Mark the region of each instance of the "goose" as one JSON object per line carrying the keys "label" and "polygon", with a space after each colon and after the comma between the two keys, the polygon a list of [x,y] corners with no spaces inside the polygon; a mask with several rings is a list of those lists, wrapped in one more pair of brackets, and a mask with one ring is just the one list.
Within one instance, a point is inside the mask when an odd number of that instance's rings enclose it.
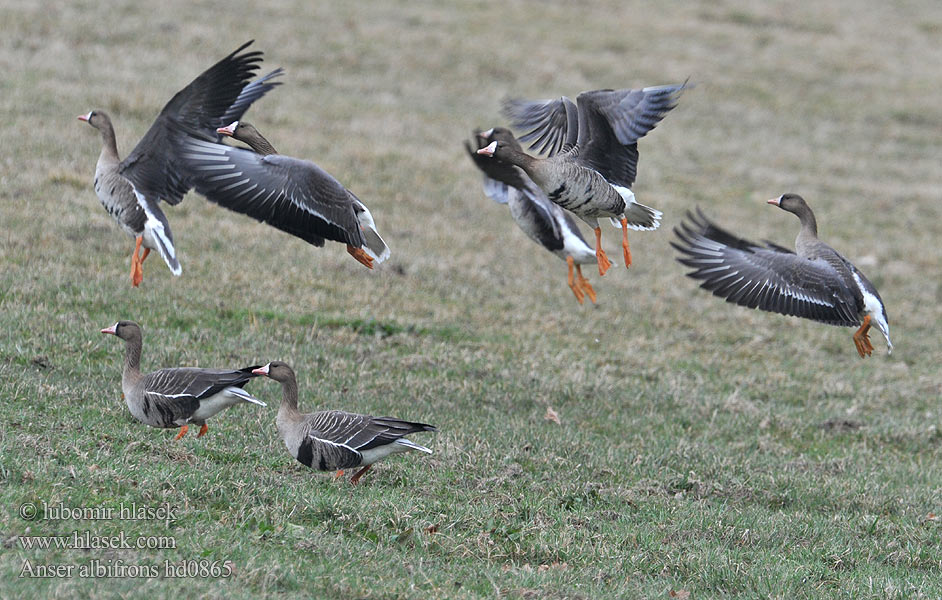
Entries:
{"label": "goose", "polygon": [[178,440],[187,433],[189,424],[200,425],[198,437],[202,437],[208,430],[206,420],[223,410],[239,403],[246,402],[264,407],[265,403],[255,398],[243,389],[246,383],[258,375],[254,373],[257,365],[239,369],[213,369],[182,367],[161,369],[144,375],[140,370],[140,362],[142,351],[142,330],[136,322],[123,320],[101,330],[101,334],[114,335],[125,341],[125,357],[122,378],[122,389],[124,398],[132,416],[144,424],[158,428],[181,428],[174,440]]}
{"label": "goose", "polygon": [[250,145],[252,151],[223,144],[193,136],[188,136],[181,151],[187,162],[194,188],[209,200],[250,216],[300,238],[317,247],[323,247],[326,239],[346,244],[347,252],[367,268],[373,269],[373,263],[380,264],[390,256],[390,250],[377,232],[372,214],[361,200],[327,172],[312,162],[278,154],[270,143],[249,123],[236,121],[216,131]]}
{"label": "goose", "polygon": [[694,270],[686,275],[701,281],[701,287],[732,303],[762,310],[806,318],[833,325],[859,327],[852,337],[860,357],[870,356],[874,348],[869,338],[870,327],[875,324],[886,339],[889,354],[893,350],[885,306],[875,286],[846,258],[818,238],[815,215],[802,197],[791,192],[766,201],[799,217],[801,227],[795,242],[795,252],[769,242],[762,246],[736,236],[712,223],[698,210],[696,215],[687,212],[688,222],[673,230],[679,241],[670,244],[683,255],[676,260]]}
{"label": "goose", "polygon": [[277,429],[291,455],[307,467],[323,471],[337,470],[336,479],[344,475],[344,469],[361,467],[350,480],[354,486],[374,463],[391,455],[412,450],[432,454],[430,449],[413,442],[403,436],[422,431],[438,431],[435,426],[387,417],[377,417],[334,410],[303,414],[298,410],[298,388],[294,370],[284,362],[273,361],[251,372],[257,375],[264,375],[282,384],[283,397],[276,420]]}
{"label": "goose", "polygon": [[102,149],[96,166],[94,188],[101,204],[135,241],[131,264],[132,286],[138,287],[143,279],[143,262],[153,249],[160,254],[174,275],[180,275],[182,271],[176,252],[169,223],[159,205],[160,198],[172,205],[179,204],[189,187],[183,179],[178,160],[174,153],[171,140],[182,128],[194,128],[214,135],[217,127],[241,116],[251,104],[279,83],[270,81],[283,71],[278,69],[250,83],[249,79],[258,67],[262,54],[258,51],[240,53],[249,45],[251,40],[206,70],[172,98],[164,107],[148,131],[128,156],[122,161],[119,155],[111,117],[105,111],[93,110],[77,117],[99,131],[102,139]]}
{"label": "goose", "polygon": [[544,192],[518,167],[482,157],[475,152],[496,140],[502,140],[521,149],[510,130],[502,127],[496,127],[475,134],[478,148],[474,148],[465,140],[465,147],[473,162],[483,173],[484,194],[497,203],[509,205],[512,218],[521,230],[531,239],[566,262],[568,266],[568,285],[581,305],[586,294],[594,304],[597,294],[582,273],[581,265],[597,263],[595,250],[588,245],[571,216],[557,205],[549,201]]}
{"label": "goose", "polygon": [[604,275],[611,263],[601,246],[601,231],[597,219],[608,216],[614,226],[622,228],[622,246],[626,269],[632,264],[626,229],[653,230],[660,226],[661,212],[637,202],[631,189],[636,177],[638,156],[637,141],[654,128],[677,103],[687,83],[639,89],[582,91],[574,104],[568,97],[539,101],[512,99],[504,102],[504,111],[514,127],[531,129],[519,139],[523,141],[536,140],[530,147],[549,156],[543,159],[532,157],[508,144],[496,141],[477,152],[486,156],[493,156],[522,168],[551,200],[582,218],[595,232],[597,261],[600,275]]}

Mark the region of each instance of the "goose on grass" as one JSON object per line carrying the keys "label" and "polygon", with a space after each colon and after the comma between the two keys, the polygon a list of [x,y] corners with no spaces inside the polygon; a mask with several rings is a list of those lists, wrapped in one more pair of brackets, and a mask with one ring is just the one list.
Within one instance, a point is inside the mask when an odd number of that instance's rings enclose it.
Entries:
{"label": "goose on grass", "polygon": [[361,467],[351,478],[351,483],[355,485],[374,463],[391,455],[413,450],[432,455],[431,450],[404,437],[410,434],[425,431],[436,431],[435,426],[388,417],[377,417],[336,410],[321,411],[307,414],[300,412],[298,406],[298,387],[294,371],[285,362],[274,361],[254,370],[254,374],[266,376],[282,384],[283,397],[276,420],[277,429],[291,455],[304,465],[322,471],[338,471],[337,477],[343,476],[345,469]]}
{"label": "goose on grass", "polygon": [[124,398],[132,416],[144,424],[158,428],[182,428],[174,439],[178,440],[187,433],[189,424],[200,425],[199,438],[208,431],[207,420],[226,408],[245,402],[262,406],[267,405],[251,395],[243,389],[247,382],[258,375],[255,371],[259,366],[251,366],[240,369],[213,369],[186,367],[166,368],[143,375],[139,369],[142,350],[142,331],[137,323],[130,321],[118,321],[112,326],[102,329],[101,333],[114,335],[125,341],[125,357],[122,378],[122,389]]}

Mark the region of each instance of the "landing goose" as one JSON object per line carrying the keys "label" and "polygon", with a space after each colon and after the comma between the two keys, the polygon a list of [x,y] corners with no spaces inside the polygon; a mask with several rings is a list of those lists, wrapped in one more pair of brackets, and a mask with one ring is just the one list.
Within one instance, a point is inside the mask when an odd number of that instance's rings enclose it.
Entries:
{"label": "landing goose", "polygon": [[[509,205],[511,215],[518,226],[530,239],[568,263],[568,284],[580,305],[584,300],[584,296],[588,295],[592,302],[596,302],[596,293],[582,273],[581,265],[597,263],[595,251],[588,245],[571,216],[557,205],[549,201],[544,192],[518,167],[483,157],[475,151],[497,140],[502,140],[521,150],[512,133],[507,128],[498,127],[475,134],[477,149],[465,141],[465,147],[472,160],[483,173],[484,194],[496,202]],[[577,275],[574,279],[574,268]]]}
{"label": "landing goose", "polygon": [[195,129],[217,137],[216,128],[241,116],[253,102],[278,84],[269,80],[281,74],[281,68],[252,82],[248,81],[258,67],[262,53],[257,51],[240,53],[252,42],[248,42],[204,72],[178,93],[166,104],[148,131],[131,153],[122,161],[119,157],[113,125],[108,114],[98,109],[77,117],[100,131],[103,145],[96,167],[94,186],[100,202],[125,231],[136,240],[131,269],[132,286],[138,287],[143,278],[142,264],[152,249],[158,251],[175,276],[183,271],[177,258],[169,223],[159,205],[161,198],[172,205],[179,203],[189,187],[184,181],[178,160],[172,148],[171,139],[183,129]]}
{"label": "landing goose", "polygon": [[142,350],[142,333],[139,325],[131,321],[118,321],[112,326],[102,329],[101,333],[114,335],[125,341],[125,358],[122,379],[122,388],[125,401],[132,415],[144,424],[158,428],[182,428],[174,439],[178,440],[187,433],[189,424],[200,425],[199,438],[209,430],[205,421],[219,412],[238,403],[246,402],[265,407],[265,403],[255,398],[242,389],[249,380],[257,376],[254,371],[258,366],[252,366],[241,369],[167,368],[145,374],[140,373],[140,361]]}
{"label": "landing goose", "polygon": [[390,250],[378,233],[371,213],[363,202],[328,173],[312,162],[277,154],[273,146],[249,123],[236,121],[216,131],[250,145],[252,151],[191,137],[183,144],[182,155],[186,158],[194,187],[209,200],[262,221],[319,247],[323,247],[326,239],[346,244],[348,253],[365,266],[372,270],[374,259],[378,265],[390,257]]}
{"label": "landing goose", "polygon": [[676,104],[686,84],[642,88],[641,90],[599,90],[582,92],[574,103],[566,97],[542,101],[510,100],[505,102],[504,110],[515,127],[531,129],[520,138],[524,141],[536,140],[532,146],[549,157],[545,159],[537,159],[498,141],[477,152],[510,162],[524,169],[533,181],[547,194],[549,199],[576,214],[593,228],[596,236],[596,252],[600,276],[612,265],[601,247],[601,231],[597,218],[606,217],[623,232],[622,245],[626,268],[632,264],[626,229],[653,230],[659,226],[661,212],[636,202],[631,187],[635,181],[638,157],[637,141],[655,127]]}
{"label": "landing goose", "polygon": [[403,436],[422,431],[437,431],[434,426],[387,417],[376,417],[334,410],[303,414],[298,410],[298,388],[294,372],[285,362],[274,361],[252,371],[256,374],[264,375],[282,384],[283,397],[276,420],[277,428],[290,454],[307,467],[324,471],[338,470],[337,477],[343,476],[343,470],[363,466],[350,480],[355,485],[374,463],[390,455],[412,450],[431,454],[432,450],[408,440]]}
{"label": "landing goose", "polygon": [[887,339],[888,353],[892,352],[886,308],[875,287],[852,263],[818,238],[815,216],[803,197],[789,193],[767,201],[796,215],[802,226],[795,242],[796,253],[767,241],[765,247],[737,237],[709,221],[699,210],[696,215],[688,212],[688,222],[674,229],[679,241],[670,243],[683,254],[677,261],[695,269],[687,275],[702,281],[701,286],[727,301],[752,308],[806,318],[833,325],[859,327],[853,338],[860,357],[871,355],[873,348],[869,338],[870,325],[875,325]]}

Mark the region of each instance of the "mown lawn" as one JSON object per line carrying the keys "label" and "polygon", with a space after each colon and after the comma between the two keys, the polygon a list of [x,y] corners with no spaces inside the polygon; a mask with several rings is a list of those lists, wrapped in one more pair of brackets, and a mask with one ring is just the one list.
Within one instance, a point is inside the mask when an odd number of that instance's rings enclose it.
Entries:
{"label": "mown lawn", "polygon": [[[1,4],[0,158],[0,597],[314,598],[937,598],[942,596],[942,343],[942,175],[938,149],[942,140],[942,7],[936,2],[838,2],[820,6],[754,2],[653,3],[231,2],[205,5],[171,0],[155,8],[137,3]],[[100,139],[74,116],[99,107],[112,113],[122,155],[130,150],[166,101],[200,71],[251,37],[266,54],[266,68],[286,67],[285,82],[247,114],[281,152],[317,161],[367,202],[394,256],[370,273],[333,243],[321,250],[192,196],[168,211],[183,268],[179,279],[151,257],[140,289],[129,288],[130,241],[100,207],[91,186]],[[565,285],[565,265],[527,240],[503,208],[488,201],[460,143],[475,128],[502,124],[499,101],[508,94],[539,99],[603,87],[636,87],[687,79],[697,84],[641,146],[637,199],[666,213],[659,232],[631,234],[635,265],[587,275],[600,296],[598,306],[579,306]],[[144,326],[144,368],[181,365],[241,367],[281,358],[297,368],[304,407],[388,414],[435,424],[441,431],[414,437],[436,453],[396,458],[377,465],[358,487],[306,469],[288,456],[273,424],[281,389],[266,379],[248,385],[269,407],[238,406],[215,418],[202,439],[144,427],[131,418],[120,397],[121,343],[97,331],[124,317]],[[694,205],[742,236],[791,245],[799,222],[763,201],[787,191],[801,193],[816,211],[822,237],[857,263],[879,288],[889,311],[895,350],[890,356],[876,331],[872,358],[857,357],[851,331],[730,306],[698,289],[674,260],[671,229]],[[202,564],[224,566],[229,577],[19,577],[35,565],[128,567]],[[170,537],[173,549],[26,550],[20,537],[73,533]],[[23,520],[22,504],[74,507],[171,506],[172,520]],[[608,228],[608,251],[617,256],[617,231]]]}

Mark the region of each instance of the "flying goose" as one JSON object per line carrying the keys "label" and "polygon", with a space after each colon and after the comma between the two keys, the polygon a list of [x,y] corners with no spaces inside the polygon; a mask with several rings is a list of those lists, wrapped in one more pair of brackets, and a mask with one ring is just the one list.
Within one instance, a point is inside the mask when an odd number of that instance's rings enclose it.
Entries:
{"label": "flying goose", "polygon": [[282,384],[283,397],[276,420],[277,428],[290,454],[307,467],[324,471],[338,470],[336,477],[342,476],[345,469],[361,467],[350,480],[353,485],[371,468],[372,464],[390,455],[412,450],[432,454],[431,450],[409,440],[403,436],[422,431],[436,431],[435,426],[387,417],[377,417],[334,410],[303,414],[298,410],[298,388],[294,372],[285,362],[274,361],[252,371],[254,374],[266,376]]}
{"label": "flying goose", "polygon": [[360,199],[328,173],[312,162],[278,154],[272,145],[250,123],[236,121],[217,129],[218,133],[249,144],[252,151],[191,137],[184,142],[182,154],[187,160],[192,182],[196,190],[210,200],[269,224],[319,247],[323,247],[326,239],[347,244],[347,252],[363,265],[372,270],[374,259],[378,265],[390,257],[390,250],[378,233],[371,212]]}
{"label": "flying goose", "polygon": [[767,311],[806,318],[833,325],[859,327],[853,338],[860,357],[871,355],[873,349],[868,332],[874,324],[887,339],[888,353],[892,352],[886,308],[875,287],[852,263],[817,237],[817,226],[814,214],[803,198],[796,194],[788,193],[767,201],[795,215],[800,219],[801,227],[795,243],[796,253],[770,242],[763,246],[735,236],[711,222],[698,210],[697,215],[687,212],[688,222],[674,229],[679,241],[670,243],[683,255],[676,260],[695,270],[686,275],[702,281],[701,287],[730,302]]}
{"label": "flying goose", "polygon": [[[483,157],[475,151],[497,140],[502,140],[521,150],[512,133],[507,128],[497,127],[475,134],[478,148],[474,148],[465,140],[465,147],[473,162],[483,173],[484,194],[497,203],[509,205],[511,216],[522,231],[535,242],[568,263],[568,284],[580,305],[584,300],[584,296],[588,295],[592,302],[596,302],[596,293],[582,273],[581,265],[597,263],[595,251],[588,245],[571,216],[557,205],[549,201],[544,192],[518,167],[499,161]],[[574,268],[577,275],[574,279]]]}
{"label": "flying goose", "polygon": [[167,368],[145,374],[140,373],[140,360],[142,352],[142,331],[137,323],[130,321],[118,321],[112,326],[102,329],[101,333],[114,335],[125,341],[125,358],[122,379],[122,388],[125,401],[132,415],[146,425],[159,428],[182,428],[174,439],[178,440],[187,433],[189,424],[200,425],[199,438],[209,430],[205,421],[219,412],[238,403],[247,402],[265,407],[265,403],[255,398],[242,389],[249,380],[257,376],[254,371],[258,366],[252,366],[241,369]]}
{"label": "flying goose", "polygon": [[638,156],[637,141],[655,127],[676,104],[687,84],[678,84],[640,89],[598,90],[579,93],[575,104],[566,97],[541,101],[507,100],[503,109],[515,127],[531,129],[519,139],[523,141],[536,140],[531,146],[549,157],[544,159],[535,158],[498,141],[477,152],[520,166],[552,201],[576,214],[593,228],[596,236],[596,252],[600,276],[612,265],[601,247],[601,232],[597,218],[608,217],[613,225],[622,229],[622,245],[626,268],[632,264],[626,229],[653,230],[659,226],[661,212],[636,202],[631,188],[636,178]]}
{"label": "flying goose", "polygon": [[269,81],[283,72],[280,68],[250,83],[250,79],[261,60],[262,53],[258,51],[239,53],[249,45],[251,40],[208,69],[175,95],[164,107],[148,131],[129,155],[122,161],[119,156],[113,125],[108,114],[100,110],[93,110],[77,117],[100,131],[103,145],[96,167],[94,186],[100,202],[125,231],[136,240],[131,267],[132,286],[137,287],[143,279],[142,263],[153,249],[158,251],[174,275],[181,275],[182,269],[177,257],[169,223],[159,205],[161,199],[172,205],[179,204],[189,187],[184,180],[171,139],[185,129],[194,129],[219,138],[216,128],[241,116],[253,102],[279,83]]}

